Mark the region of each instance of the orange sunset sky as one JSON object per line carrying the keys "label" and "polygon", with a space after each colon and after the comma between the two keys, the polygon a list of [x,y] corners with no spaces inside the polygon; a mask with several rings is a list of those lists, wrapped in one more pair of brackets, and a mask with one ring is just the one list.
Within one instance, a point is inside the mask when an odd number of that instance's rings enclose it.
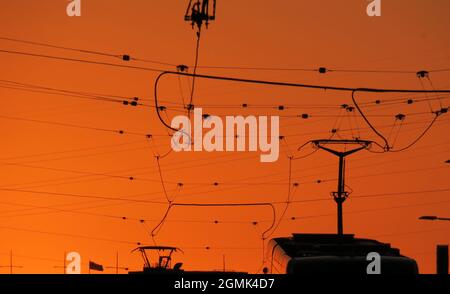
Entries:
{"label": "orange sunset sky", "polygon": [[[12,1],[0,0],[0,132],[1,136],[0,173],[0,266],[9,266],[11,249],[16,273],[62,273],[64,252],[76,251],[81,254],[84,274],[89,260],[108,266],[114,266],[117,251],[121,266],[136,270],[141,267],[140,257],[131,253],[137,243],[154,244],[150,232],[162,217],[167,207],[156,158],[170,151],[170,133],[157,119],[153,98],[154,83],[159,72],[145,69],[176,70],[176,64],[194,64],[196,38],[195,30],[183,19],[188,0],[82,0],[82,16],[73,18],[66,15],[67,0]],[[367,0],[317,0],[259,1],[217,0],[217,18],[201,36],[197,73],[255,79],[339,86],[414,89],[450,89],[450,2],[446,0],[423,1],[415,0],[382,1],[382,17],[368,17],[366,13]],[[196,79],[193,104],[214,115],[280,115],[280,159],[273,163],[260,163],[259,152],[173,152],[159,160],[163,182],[169,198],[179,203],[227,203],[276,202],[277,222],[285,207],[289,189],[291,201],[273,237],[301,233],[336,233],[336,206],[329,193],[336,190],[337,158],[323,151],[290,162],[289,157],[302,157],[315,150],[309,145],[296,149],[310,140],[330,137],[333,127],[339,138],[357,137],[382,143],[357,113],[343,110],[341,104],[352,105],[350,93]],[[421,273],[435,273],[435,245],[449,243],[450,224],[417,220],[420,215],[450,216],[449,155],[449,119],[447,114],[441,116],[421,140],[407,151],[393,153],[373,153],[362,151],[349,157],[347,163],[347,191],[353,191],[344,205],[344,232],[389,243],[417,261]],[[155,237],[156,244],[179,246],[185,253],[174,256],[188,270],[221,269],[224,255],[227,269],[256,273],[263,263],[261,233],[271,225],[272,215],[268,207],[175,207]],[[357,99],[375,126],[389,138],[394,150],[406,146],[421,134],[435,116],[430,112],[449,107],[449,94],[375,94],[357,93]],[[159,85],[160,104],[168,108],[161,115],[168,121],[181,113],[188,100],[191,80],[185,77],[165,76]],[[14,41],[7,38],[106,53],[96,54]],[[38,57],[42,55],[128,66],[124,67]],[[134,97],[140,98],[137,108],[120,102]],[[420,70],[430,70],[429,78],[419,79],[415,73]],[[321,74],[316,71],[320,66],[336,70]],[[133,59],[127,62],[117,57],[128,53]],[[395,121],[396,114],[406,114],[404,122]],[[0,273],[9,273],[8,267],[0,267]],[[302,114],[309,114],[309,119],[298,118]]]}

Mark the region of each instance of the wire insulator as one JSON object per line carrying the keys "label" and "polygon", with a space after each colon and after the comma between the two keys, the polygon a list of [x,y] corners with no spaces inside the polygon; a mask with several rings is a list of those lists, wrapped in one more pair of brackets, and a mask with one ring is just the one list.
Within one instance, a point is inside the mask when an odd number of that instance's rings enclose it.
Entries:
{"label": "wire insulator", "polygon": [[424,78],[429,76],[429,72],[424,70],[420,71],[419,71],[416,73],[418,78]]}
{"label": "wire insulator", "polygon": [[176,67],[177,71],[182,72],[187,72],[189,68],[187,65],[182,64],[180,65],[179,65]]}
{"label": "wire insulator", "polygon": [[402,114],[398,114],[395,116],[396,120],[398,120],[403,121],[406,117],[406,115]]}

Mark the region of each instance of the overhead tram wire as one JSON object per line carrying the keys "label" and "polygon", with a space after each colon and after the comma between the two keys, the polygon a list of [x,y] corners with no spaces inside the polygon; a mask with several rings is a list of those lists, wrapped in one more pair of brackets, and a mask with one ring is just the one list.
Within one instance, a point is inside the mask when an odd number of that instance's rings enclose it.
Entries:
{"label": "overhead tram wire", "polygon": [[303,182],[302,182],[303,184],[305,183]]}
{"label": "overhead tram wire", "polygon": [[96,55],[116,58],[127,61],[127,59],[132,60],[160,65],[171,66],[175,67],[177,65],[169,63],[160,61],[151,60],[142,58],[135,58],[127,54],[116,54],[98,51],[75,48],[57,45],[46,43],[13,38],[4,37],[0,37],[0,40],[10,41],[13,42],[39,46],[76,52]]}
{"label": "overhead tram wire", "polygon": [[[54,95],[59,95],[78,98],[98,100],[108,102],[115,102],[121,104],[129,104],[137,106],[141,106],[156,107],[153,105],[149,105],[138,102],[143,99],[138,97],[130,98],[123,96],[111,95],[69,90],[38,85],[22,83],[21,82],[6,80],[0,80],[0,88],[6,88],[16,90],[26,91],[38,93],[44,93]],[[281,106],[277,104],[256,105],[245,103],[241,103],[240,105],[236,104],[225,105],[223,104],[212,105],[206,104],[200,104],[196,106],[205,108],[222,109],[242,109],[246,108],[259,109],[277,109]],[[342,110],[341,105],[315,105],[307,104],[303,105],[299,104],[287,104],[282,106],[287,110],[290,109],[305,108],[324,109],[328,110],[338,108]],[[395,105],[405,103],[411,99],[404,98],[399,99],[390,99],[388,102],[384,102],[383,105]],[[414,99],[414,103],[419,103],[433,100],[450,99],[450,97],[429,97],[431,98],[418,99]],[[372,102],[370,103],[360,103],[366,108],[376,106],[380,107],[381,106]],[[172,106],[168,107],[164,106],[166,110],[177,110],[177,106]],[[164,103],[168,104],[172,103],[169,101],[163,101]],[[7,85],[2,85],[3,82]]]}
{"label": "overhead tram wire", "polygon": [[[135,177],[137,174],[134,174]],[[249,183],[246,183],[247,186]],[[28,187],[31,188],[35,188],[33,187]],[[189,183],[185,183],[183,184],[187,184]],[[174,169],[169,169],[172,170]],[[77,172],[79,172],[78,170]],[[44,186],[45,186],[45,185],[44,184]]]}
{"label": "overhead tram wire", "polygon": [[[263,80],[248,79],[231,77],[206,75],[194,75],[189,73],[168,71],[159,74],[154,83],[154,96],[157,115],[161,123],[167,128],[176,132],[181,131],[170,126],[166,122],[162,117],[159,110],[158,97],[158,84],[161,78],[165,75],[170,75],[187,76],[215,80],[219,80],[233,82],[238,82],[252,84],[259,84],[275,86],[294,87],[302,88],[326,90],[342,92],[350,92],[351,94],[352,100],[356,108],[365,121],[369,126],[378,136],[384,140],[386,151],[389,151],[389,144],[384,136],[373,126],[359,106],[354,95],[357,92],[382,93],[450,93],[449,89],[441,90],[429,90],[407,89],[396,89],[374,88],[358,88],[344,87],[330,86],[307,84],[282,82]],[[445,112],[442,109],[441,112],[436,112],[436,116]],[[429,127],[419,139],[428,131],[432,127]]]}
{"label": "overhead tram wire", "polygon": [[[0,88],[10,89],[14,90],[23,91],[34,93],[43,93],[45,94],[62,96],[78,98],[94,100],[108,102],[114,102],[127,105],[137,106],[141,106],[154,107],[153,105],[149,105],[139,102],[147,99],[142,99],[138,97],[129,97],[116,95],[93,93],[94,92],[78,91],[58,88],[46,86],[27,83],[20,82],[9,80],[0,80]],[[163,101],[164,103],[169,104],[174,104],[169,101]],[[177,107],[172,105],[167,109],[172,109]]]}
{"label": "overhead tram wire", "polygon": [[38,153],[24,155],[8,157],[2,157],[1,156],[0,161],[23,159],[38,157],[44,157],[48,156],[55,155],[70,153],[75,153],[79,152],[95,150],[102,149],[113,148],[128,145],[142,144],[145,141],[139,140],[135,140],[130,142],[120,143],[105,145],[79,148],[67,150]]}
{"label": "overhead tram wire", "polygon": [[274,204],[280,204],[276,202],[260,202],[238,203],[182,203],[172,202],[168,207],[160,222],[152,229],[151,233],[151,237],[154,238],[160,230],[162,226],[166,220],[172,208],[177,207],[270,207],[272,212],[273,220],[271,224],[262,234],[262,238],[266,238],[266,234],[274,227],[276,219],[276,212]]}
{"label": "overhead tram wire", "polygon": [[24,232],[43,234],[49,235],[53,235],[61,237],[65,237],[81,239],[85,239],[106,242],[119,243],[131,245],[139,245],[142,243],[140,242],[136,242],[121,240],[105,238],[88,236],[84,235],[73,234],[64,232],[54,232],[39,230],[15,227],[0,225],[0,230],[10,230]]}
{"label": "overhead tram wire", "polygon": [[[1,229],[14,230],[18,230],[28,232],[49,234],[64,237],[68,237],[88,239],[92,240],[122,243],[127,243],[141,245],[141,242],[134,242],[102,238],[86,236],[70,234],[65,233],[63,234],[52,232],[37,230],[31,230],[22,228],[8,227],[3,226]],[[436,202],[416,204],[411,205],[395,206],[386,207],[374,209],[359,210],[347,212],[350,214],[359,213],[365,213],[376,212],[393,209],[397,209],[417,206],[428,205],[432,205],[444,203],[448,203],[448,201],[439,201],[441,202]],[[320,215],[298,216],[293,216],[285,219],[288,220],[292,220],[292,221],[312,218],[332,216],[332,214],[324,214]],[[216,220],[212,222],[210,221],[197,221],[193,220],[192,222],[213,223],[215,224],[224,223],[243,223],[241,224],[249,223],[249,221],[220,221],[220,222]],[[258,223],[267,222],[266,220],[260,220],[256,221],[251,221],[252,224]],[[191,220],[176,220],[179,222],[191,222]],[[210,249],[209,246],[204,249]]]}
{"label": "overhead tram wire", "polygon": [[[16,189],[8,189],[0,188],[1,191],[9,192],[13,192],[45,195],[83,198],[98,199],[112,201],[134,202],[144,204],[156,204],[161,205],[168,204],[164,201],[158,201],[134,199],[119,197],[111,197],[91,195],[87,195],[64,193],[45,191],[39,191]],[[269,206],[273,207],[273,205],[281,204],[285,204],[287,201],[271,201],[269,202],[265,202],[221,203],[173,203],[172,206],[199,207],[215,206],[220,207],[224,207]],[[450,188],[443,187],[441,188],[426,190],[405,191],[384,193],[368,194],[364,194],[352,196],[354,198],[364,199],[365,198],[372,198],[385,197],[409,195],[416,195],[432,193],[450,192]],[[329,201],[329,198],[309,198],[311,199],[291,200],[290,203],[305,203],[312,202]]]}
{"label": "overhead tram wire", "polygon": [[41,54],[26,52],[12,50],[8,50],[0,49],[0,53],[4,53],[18,55],[34,57],[50,59],[58,60],[63,61],[76,62],[96,65],[100,65],[113,67],[140,70],[154,72],[161,72],[165,71],[161,69],[147,67],[127,65],[96,61],[92,60],[81,59],[57,56]]}
{"label": "overhead tram wire", "polygon": [[195,77],[194,76],[194,78],[195,78]]}
{"label": "overhead tram wire", "polygon": [[[419,191],[415,192],[411,192],[412,193],[432,192],[436,192],[436,191]],[[404,192],[405,193],[395,193],[392,195],[406,194],[410,192]],[[362,195],[358,197],[372,197],[375,195],[371,195],[365,196]],[[277,204],[284,203],[286,202],[273,202],[273,204]],[[447,191],[448,190],[442,189],[441,190],[437,190],[437,192]],[[387,194],[376,194],[376,196],[382,196]],[[41,207],[44,208],[52,209],[52,207]],[[306,202],[311,202],[311,200],[306,200]],[[18,191],[24,191],[22,190],[15,190]],[[63,195],[67,195],[65,194],[60,194]],[[303,202],[305,201],[301,201],[299,202]],[[36,192],[39,193],[41,192]],[[324,200],[326,199],[321,199]],[[318,200],[313,200],[316,201]],[[83,207],[82,209],[84,209]],[[117,216],[116,218],[118,218]]]}
{"label": "overhead tram wire", "polygon": [[35,119],[20,117],[4,115],[0,115],[1,119],[24,121],[36,123],[47,124],[73,128],[84,129],[105,132],[114,133],[122,135],[126,135],[141,136],[146,138],[157,137],[168,137],[168,135],[162,134],[140,133],[138,132],[128,131],[120,129],[110,129],[97,127],[85,126],[76,124],[60,122],[43,120]]}
{"label": "overhead tram wire", "polygon": [[[433,93],[440,91],[438,90],[434,90],[429,92],[435,92]],[[322,87],[320,88],[327,89],[331,89],[328,87]],[[407,90],[407,92],[412,92],[412,90]],[[368,89],[363,89],[366,90]],[[391,91],[393,90],[388,90]],[[423,93],[422,90],[421,92]]]}
{"label": "overhead tram wire", "polygon": [[[14,50],[10,50],[0,49],[0,53],[12,54],[19,55],[35,57],[51,59],[66,61],[86,63],[123,68],[127,68],[132,69],[165,73],[173,73],[164,69],[145,67],[111,63],[103,62],[92,60],[80,59],[65,57],[34,53],[30,52],[26,52]],[[320,86],[316,88],[327,90],[338,90],[338,88],[349,91],[354,88],[337,87],[329,86]],[[366,72],[381,72],[379,73],[394,72],[392,71],[384,71],[362,70],[356,70],[361,73]],[[293,83],[272,82],[273,85],[286,86],[289,84],[294,85]],[[450,69],[439,69],[435,70],[429,70],[429,72],[443,72],[450,71]],[[193,77],[193,74],[185,73],[180,71],[180,75],[190,76]],[[195,74],[196,77],[204,78],[207,76]],[[429,91],[428,93],[443,92],[436,89],[436,91]],[[385,92],[400,92],[384,89],[379,90],[385,90]],[[238,78],[230,78],[227,80],[233,80],[238,81]],[[414,73],[413,71],[403,71],[409,74]],[[400,91],[404,93],[410,93],[414,91]],[[360,90],[369,90],[369,88],[360,88]],[[416,92],[419,93],[425,93],[427,92]],[[216,76],[218,80],[219,76]]]}
{"label": "overhead tram wire", "polygon": [[[61,237],[66,237],[87,239],[91,240],[100,241],[130,244],[131,245],[137,244],[138,246],[143,244],[140,242],[135,242],[119,240],[103,238],[87,236],[83,235],[79,235],[64,233],[53,232],[38,230],[32,230],[24,228],[9,227],[3,226],[0,229],[12,230],[25,232],[38,233],[58,236]],[[381,211],[390,209],[394,209],[407,207],[418,206],[418,205],[405,205],[403,206],[397,206],[380,208],[378,209],[354,211],[349,212],[349,214],[357,213],[361,213]],[[291,220],[301,220],[311,218],[321,217],[332,216],[332,214],[321,214],[323,215],[301,216],[297,216],[288,218]],[[440,202],[424,203],[419,205],[431,205],[441,203],[449,203],[442,201]],[[268,221],[262,220],[258,220],[257,223],[264,222]],[[208,246],[202,249],[210,249],[212,247]],[[246,223],[245,221],[241,221],[238,223]],[[188,248],[191,249],[200,249],[202,248]],[[214,221],[214,223],[224,223],[220,222]],[[184,223],[188,220],[183,220]],[[418,233],[416,232],[408,232],[411,233]],[[253,248],[254,250],[259,249],[257,248]],[[235,222],[228,222],[231,223],[237,223]],[[255,221],[251,222],[255,224]],[[235,248],[238,249],[243,249],[241,248]]]}
{"label": "overhead tram wire", "polygon": [[[129,169],[125,170],[114,171],[107,173],[102,173],[94,176],[91,172],[82,173],[81,171],[74,171],[74,173],[81,174],[81,176],[72,177],[61,179],[55,179],[51,180],[39,181],[36,183],[43,182],[53,182],[63,180],[65,180],[61,183],[57,183],[47,184],[29,187],[29,188],[33,188],[59,185],[60,184],[69,184],[83,182],[83,183],[95,181],[104,180],[110,178],[116,178],[118,175],[110,173],[121,173],[139,170],[147,170],[139,173],[134,172],[132,177],[134,181],[134,179],[138,179],[136,176],[149,173],[147,171],[152,169],[146,166],[147,167]],[[184,169],[196,167],[209,166],[212,164],[222,164],[231,162],[235,162],[237,160],[242,160],[242,158],[237,159],[233,158],[234,159],[224,161],[216,162],[212,163],[208,161],[207,163],[198,164],[182,166],[178,166],[181,164],[173,164],[177,166],[172,168],[167,169],[167,171],[171,171]],[[39,168],[52,170],[57,172],[54,168],[42,166],[34,166],[33,164],[33,168]],[[259,155],[252,155],[244,158],[246,160],[255,158]],[[181,163],[184,164],[194,162],[196,163],[200,160],[192,160]],[[102,177],[100,178],[88,179],[84,179],[84,178],[88,177]],[[78,179],[83,178],[83,180],[68,181],[66,180],[73,179]],[[170,182],[166,181],[166,183],[172,183],[176,184],[179,182]],[[228,155],[220,156],[223,157],[229,157],[229,153]],[[73,170],[64,169],[68,172]],[[25,167],[22,163],[20,167]],[[129,178],[124,176],[123,179]],[[154,170],[153,173],[157,173]]]}
{"label": "overhead tram wire", "polygon": [[[389,70],[359,69],[329,68],[325,67],[312,68],[294,67],[269,67],[247,66],[232,66],[210,65],[198,65],[197,68],[208,69],[244,70],[253,71],[300,71],[326,73],[330,72],[339,73],[353,73],[396,74],[413,74],[417,71],[410,70],[388,69]],[[82,53],[115,58],[127,61],[127,57],[129,57],[129,61],[135,61],[149,63],[166,66],[174,67],[178,66],[178,64],[157,60],[145,58],[135,57],[132,55],[107,52],[96,50],[91,50],[71,47],[42,42],[33,41],[10,37],[0,36],[0,40],[26,44],[63,50]],[[432,69],[427,72],[433,73],[450,72],[450,68],[441,68],[439,69]]]}
{"label": "overhead tram wire", "polygon": [[[276,86],[285,86],[317,89],[352,92],[353,94],[358,91],[378,93],[394,92],[399,93],[450,93],[450,90],[416,90],[394,89],[366,88],[353,88],[345,87],[325,86],[301,84],[280,82],[257,80],[215,76],[201,75],[195,75],[195,77],[205,78],[238,82],[264,84]],[[157,104],[157,84],[161,76],[167,74],[175,74],[194,77],[193,75],[188,73],[179,72],[163,71],[159,69],[113,64],[101,62],[53,56],[6,50],[0,50],[0,52],[14,54],[18,54],[45,58],[49,58],[68,61],[83,62],[94,64],[136,69],[159,72],[161,72],[155,83],[155,101]],[[156,107],[158,117],[163,124],[168,128],[174,131],[180,131],[169,126],[161,117],[160,112],[159,105],[155,105]],[[359,107],[357,107],[360,114],[364,116]],[[380,133],[376,132],[381,138],[384,138]],[[375,130],[372,125],[372,129]]]}
{"label": "overhead tram wire", "polygon": [[[349,73],[382,74],[413,74],[417,71],[399,70],[383,70],[361,69],[350,69],[328,68],[324,67],[314,68],[288,67],[265,67],[243,66],[209,66],[198,66],[198,68],[207,69],[233,70],[254,71],[281,71],[304,72],[315,72],[323,74],[328,72],[333,73]],[[449,72],[450,69],[436,69],[428,71],[437,73],[444,72]]]}
{"label": "overhead tram wire", "polygon": [[[124,103],[124,99],[130,101],[136,100],[137,97],[131,98],[115,95],[94,93],[83,91],[77,91],[32,84],[8,80],[0,80],[0,87],[39,93],[43,93],[73,97],[107,101],[108,102],[115,102]],[[249,104],[244,102],[240,104],[199,104],[200,107],[220,109],[236,109],[241,108],[264,109],[279,108],[279,104]],[[286,109],[307,108],[330,109],[334,109],[338,107],[341,109],[341,105],[327,104],[288,104],[283,105]],[[385,105],[389,105],[402,104],[410,101],[409,97],[402,97],[400,98],[389,99],[389,101],[383,101],[381,99],[378,103]],[[450,97],[438,97],[432,97],[419,99],[415,99],[411,102],[417,103],[427,101],[445,99],[450,99]],[[365,108],[369,107],[380,106],[373,102],[367,102],[359,104],[364,106]],[[177,104],[169,101],[162,101],[167,104]],[[147,106],[146,104],[137,103],[140,105]],[[146,100],[140,98],[136,101]]]}

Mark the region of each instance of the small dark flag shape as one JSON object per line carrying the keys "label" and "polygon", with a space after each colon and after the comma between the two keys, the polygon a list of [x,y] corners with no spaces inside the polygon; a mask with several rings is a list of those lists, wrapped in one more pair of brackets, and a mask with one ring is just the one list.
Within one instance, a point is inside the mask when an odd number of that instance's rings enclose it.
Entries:
{"label": "small dark flag shape", "polygon": [[94,262],[90,261],[89,262],[89,269],[92,270],[98,271],[102,271],[104,270],[103,266]]}

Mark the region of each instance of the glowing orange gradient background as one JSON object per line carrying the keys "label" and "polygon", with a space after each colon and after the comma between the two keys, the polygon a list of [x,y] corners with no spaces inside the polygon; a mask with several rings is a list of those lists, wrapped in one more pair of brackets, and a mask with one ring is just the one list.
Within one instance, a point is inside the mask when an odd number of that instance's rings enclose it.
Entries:
{"label": "glowing orange gradient background", "polygon": [[[412,70],[448,68],[450,63],[449,2],[445,0],[425,1],[383,1],[382,17],[370,18],[365,13],[367,1],[256,1],[218,0],[217,19],[202,35],[199,65],[317,68],[321,66],[343,69],[391,69]],[[146,193],[134,199],[164,199],[153,152],[165,153],[171,145],[167,132],[157,119],[155,109],[0,88],[1,106],[0,115],[51,121],[116,130],[156,134],[150,142],[145,137],[0,118],[1,150],[0,187],[5,188],[123,198]],[[435,273],[435,245],[449,243],[449,227],[447,223],[418,221],[418,216],[426,214],[449,216],[448,192],[388,196],[357,199],[358,195],[442,189],[448,188],[448,119],[444,116],[414,148],[406,152],[387,154],[359,153],[350,157],[347,166],[347,183],[354,191],[344,206],[345,232],[390,243],[418,261],[422,273]],[[118,240],[153,244],[148,231],[156,222],[147,221],[145,226],[137,221],[47,209],[32,209],[21,205],[54,206],[67,210],[95,206],[81,212],[158,220],[167,206],[128,202],[104,201],[82,205],[96,199],[81,199],[59,195],[37,194],[2,190],[0,205],[0,265],[7,266],[12,248],[17,273],[60,273],[64,252],[77,251],[82,255],[84,273],[89,259],[106,266],[114,266],[118,250],[121,264],[137,270],[141,266],[139,257],[129,253],[135,246]],[[153,1],[82,0],[82,17],[70,18],[65,14],[66,0],[12,1],[1,0],[0,5],[0,36],[134,56],[177,64],[193,64],[196,34],[183,19],[188,0]],[[177,190],[177,183],[183,183],[176,202],[207,203],[285,201],[287,192],[289,151],[299,156],[311,152],[309,145],[298,154],[294,151],[306,141],[328,136],[335,119],[314,118],[322,109],[241,109],[203,107],[205,112],[215,114],[292,115],[310,112],[311,120],[281,119],[281,134],[287,137],[281,144],[280,160],[275,163],[259,163],[259,153],[173,153],[160,161],[167,190]],[[156,238],[158,244],[179,246],[186,252],[177,258],[183,261],[185,269],[221,269],[224,254],[227,269],[254,272],[260,267],[262,258],[260,233],[270,225],[271,215],[267,208],[175,208]],[[0,53],[0,79],[67,89],[149,99],[146,104],[152,104],[155,72],[60,61]],[[293,200],[330,198],[326,201],[292,203],[274,236],[286,236],[296,232],[335,233],[335,205],[328,192],[336,190],[336,178],[338,160],[325,152],[316,152],[313,156],[293,162],[292,182],[301,183],[293,195]],[[338,114],[340,104],[351,104],[349,94],[197,80],[195,104],[337,105],[328,114]],[[199,69],[200,73],[307,83],[359,87],[422,88],[415,74],[318,73],[297,71],[259,71]],[[44,54],[175,70],[171,67],[136,62],[128,63],[112,58],[0,41],[0,48]],[[423,123],[403,126],[396,147],[404,146],[419,134],[432,114],[412,119]],[[161,81],[160,94],[163,100],[181,103],[177,78],[169,77]],[[375,120],[379,126],[394,123],[393,114],[410,112],[406,103],[386,110],[373,108],[375,113],[393,116]],[[133,181],[122,178],[101,176],[77,174],[5,164],[11,162],[50,168],[135,177]],[[436,88],[450,88],[449,73],[443,72],[430,75]],[[17,158],[22,156],[102,146],[110,147],[44,156]],[[359,95],[363,103],[399,95]],[[414,111],[429,111],[428,104],[413,106]],[[379,139],[366,129],[363,133],[363,139]],[[188,79],[181,78],[186,99]],[[285,206],[277,205],[278,216]],[[167,111],[168,118],[179,113]],[[366,127],[358,116],[359,127]]]}

